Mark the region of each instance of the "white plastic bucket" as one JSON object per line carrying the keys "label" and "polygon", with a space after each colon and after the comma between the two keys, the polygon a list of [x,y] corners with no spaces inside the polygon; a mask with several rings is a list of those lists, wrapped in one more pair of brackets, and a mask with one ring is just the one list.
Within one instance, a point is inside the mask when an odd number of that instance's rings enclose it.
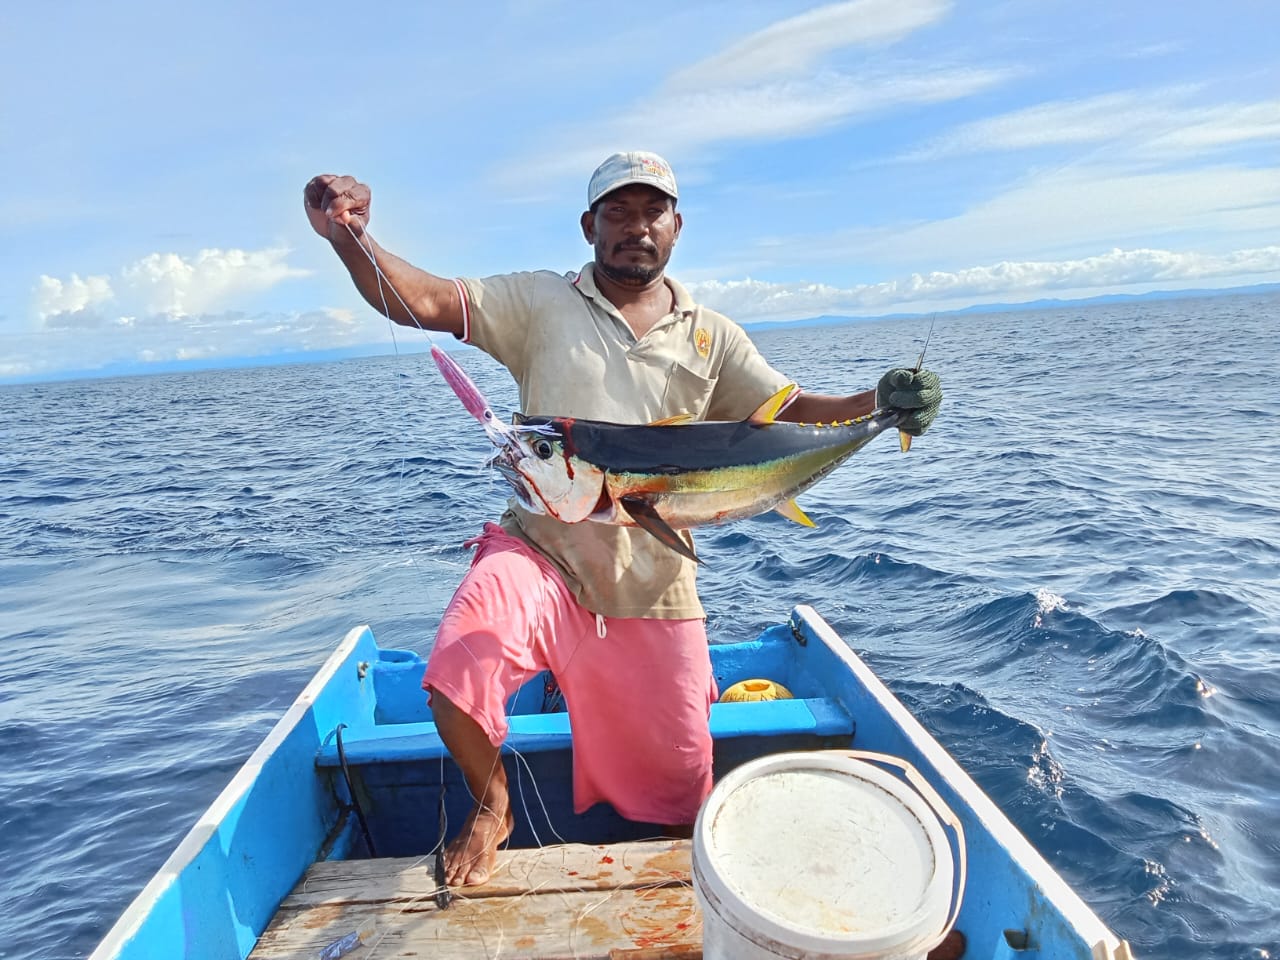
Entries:
{"label": "white plastic bucket", "polygon": [[[703,960],[853,960],[922,960],[951,928],[963,891],[965,853],[958,821],[912,767],[896,758],[852,750],[768,755],[735,769],[718,783],[700,811],[694,833],[692,861],[695,894],[703,912]],[[917,790],[868,762],[886,763],[903,769]],[[942,823],[955,830],[958,857],[954,859]]]}

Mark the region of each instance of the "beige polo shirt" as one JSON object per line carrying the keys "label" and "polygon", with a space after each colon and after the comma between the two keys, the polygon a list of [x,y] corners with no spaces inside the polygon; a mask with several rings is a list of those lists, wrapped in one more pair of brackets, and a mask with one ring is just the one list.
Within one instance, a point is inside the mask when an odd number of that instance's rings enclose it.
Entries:
{"label": "beige polo shirt", "polygon": [[[666,278],[673,297],[672,311],[639,340],[615,306],[595,286],[591,263],[579,273],[530,272],[456,281],[464,301],[464,340],[484,350],[509,369],[518,384],[522,411],[527,415],[564,416],[640,425],[684,413],[699,419],[743,419],[791,380],[771,368],[742,329],[723,315],[697,305],[679,282]],[[609,617],[701,618],[704,614],[694,586],[696,566],[641,529],[587,521],[571,524],[528,512],[512,501],[500,522],[506,530],[530,543],[553,562],[580,603],[589,611]]]}

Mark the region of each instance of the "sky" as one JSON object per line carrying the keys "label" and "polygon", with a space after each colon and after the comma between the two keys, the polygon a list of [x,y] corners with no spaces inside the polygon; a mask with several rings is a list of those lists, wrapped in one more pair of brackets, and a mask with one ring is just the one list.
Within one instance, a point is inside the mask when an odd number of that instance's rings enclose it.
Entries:
{"label": "sky", "polygon": [[52,2],[0,8],[0,180],[8,196],[0,222],[0,383],[393,349],[389,323],[363,303],[327,243],[311,232],[302,210],[302,187],[316,173],[352,174],[372,186],[371,234],[387,249],[440,276],[481,276],[523,269],[578,270],[592,255],[577,226],[591,169],[614,150],[654,149],[674,166],[685,227],[668,270],[704,303],[742,322],[938,311],[980,304],[1280,282],[1280,4],[1267,0],[1174,3],[1139,0],[865,0],[820,4],[779,0],[621,4],[536,0],[460,3]]}

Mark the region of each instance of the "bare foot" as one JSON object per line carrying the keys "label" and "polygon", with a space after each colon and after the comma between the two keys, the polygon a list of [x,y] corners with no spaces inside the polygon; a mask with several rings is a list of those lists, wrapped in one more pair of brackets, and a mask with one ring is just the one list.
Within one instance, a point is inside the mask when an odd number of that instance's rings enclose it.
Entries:
{"label": "bare foot", "polygon": [[491,874],[499,845],[509,837],[513,827],[514,819],[509,807],[500,814],[488,806],[478,805],[471,812],[459,833],[448,846],[444,854],[446,883],[451,886],[474,886],[486,883]]}

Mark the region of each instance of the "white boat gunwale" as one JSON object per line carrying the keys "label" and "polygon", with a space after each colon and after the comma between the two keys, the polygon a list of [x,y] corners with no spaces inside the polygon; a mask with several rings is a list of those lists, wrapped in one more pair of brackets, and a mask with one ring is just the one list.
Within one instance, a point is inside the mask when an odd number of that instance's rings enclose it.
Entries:
{"label": "white boat gunwale", "polygon": [[[89,960],[127,960],[150,955],[146,946],[181,941],[190,960],[228,956],[232,949],[245,958],[279,906],[327,842],[331,843],[344,806],[338,797],[320,791],[335,726],[350,722],[352,704],[358,705],[366,719],[355,723],[347,748],[359,755],[360,729],[373,723],[375,684],[366,680],[368,662],[377,660],[380,652],[368,625],[351,629],[274,727],[93,951]],[[842,706],[855,720],[851,746],[897,755],[917,766],[964,822],[973,864],[1004,857],[1021,876],[1012,894],[971,883],[958,923],[961,929],[1013,931],[1006,942],[971,943],[970,957],[1011,955],[1023,946],[1062,945],[1051,955],[1089,960],[1128,956],[1127,948],[861,659],[810,606],[794,608],[788,625],[797,642],[813,646],[805,654],[822,667],[831,656],[852,681],[841,684]],[[242,819],[251,804],[298,803],[286,783],[311,795],[312,805],[274,831],[250,822],[241,836]],[[214,927],[193,943],[189,936],[192,914],[212,913]],[[753,734],[730,720],[734,704],[716,704],[724,734]],[[378,738],[395,740],[393,730],[376,731]],[[415,750],[421,750],[426,729],[419,729]],[[755,734],[769,735],[768,723]],[[312,783],[298,788],[299,778]]]}

